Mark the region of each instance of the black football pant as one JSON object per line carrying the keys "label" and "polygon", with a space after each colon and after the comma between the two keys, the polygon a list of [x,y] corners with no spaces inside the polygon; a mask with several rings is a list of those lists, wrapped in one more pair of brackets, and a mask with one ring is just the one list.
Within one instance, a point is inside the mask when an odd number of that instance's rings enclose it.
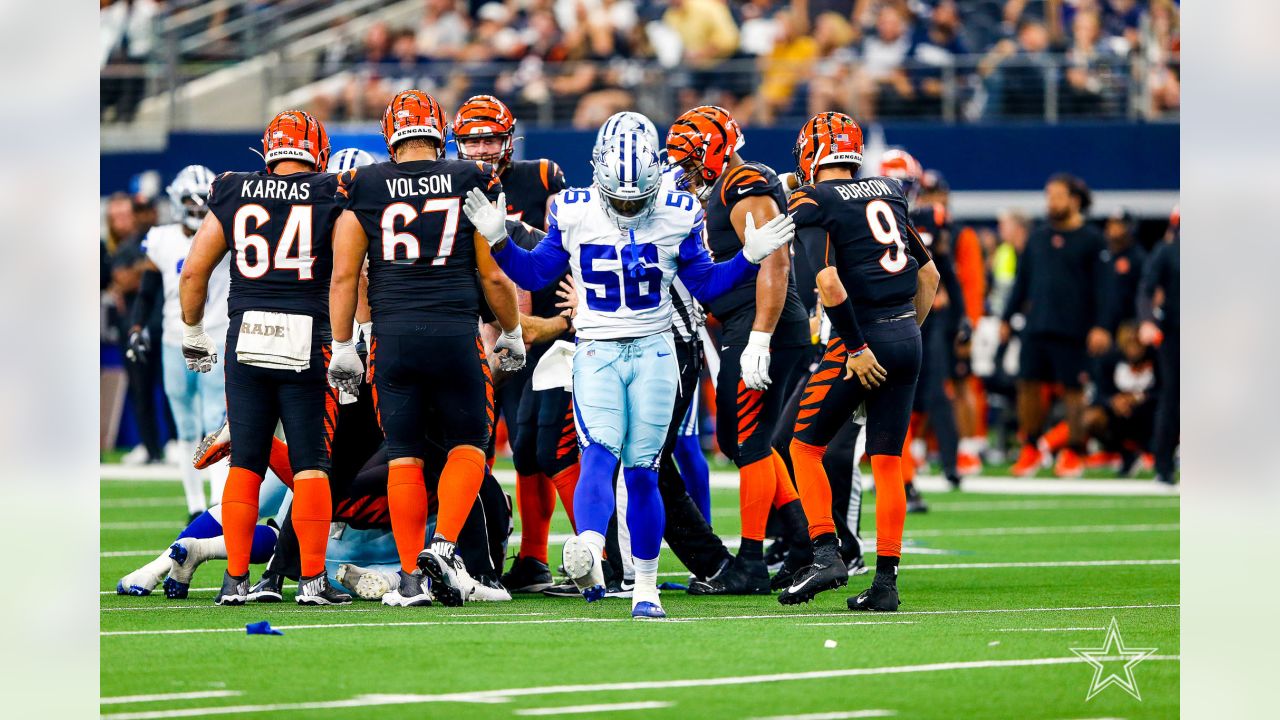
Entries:
{"label": "black football pant", "polygon": [[927,320],[922,328],[922,362],[915,396],[914,409],[927,415],[928,423],[936,438],[943,474],[948,477],[956,477],[956,463],[959,440],[953,405],[946,392],[945,381],[950,375],[953,365],[950,345],[954,337],[954,330],[941,317],[937,323]]}
{"label": "black football pant", "polygon": [[1157,361],[1159,365],[1159,383],[1154,434],[1152,446],[1157,473],[1171,479],[1174,472],[1174,455],[1179,441],[1180,427],[1179,415],[1180,411],[1180,330],[1176,328],[1165,332],[1164,339],[1157,351]]}

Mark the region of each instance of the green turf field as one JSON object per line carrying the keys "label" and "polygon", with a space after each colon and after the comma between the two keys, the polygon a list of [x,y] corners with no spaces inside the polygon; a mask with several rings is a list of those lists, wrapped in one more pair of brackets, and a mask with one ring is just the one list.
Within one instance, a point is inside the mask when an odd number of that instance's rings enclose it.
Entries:
{"label": "green turf field", "polygon": [[[171,541],[186,515],[178,482],[104,481],[100,561],[102,714],[108,718],[238,717],[386,717],[510,718],[519,717],[808,718],[902,717],[973,718],[1176,718],[1179,682],[1178,497],[930,494],[931,513],[910,516],[900,587],[904,606],[898,614],[855,614],[845,610],[845,598],[868,584],[869,576],[851,578],[850,588],[824,593],[807,606],[783,607],[772,597],[709,599],[664,591],[667,622],[631,622],[628,600],[611,599],[589,606],[579,600],[520,596],[512,603],[396,610],[361,601],[344,608],[300,608],[291,604],[219,608],[211,604],[224,564],[211,562],[196,575],[191,600],[119,597],[112,592],[119,577],[148,560]],[[1096,671],[1070,648],[1101,648],[1113,617],[1126,647],[1154,649],[1153,655],[1131,668],[1141,701],[1113,684],[1086,701]],[[736,491],[714,491],[716,531],[736,539]],[[263,619],[284,630],[284,636],[247,636],[243,626]],[[1104,662],[1100,678],[1127,678],[1118,648]],[[684,581],[682,567],[665,553],[661,580]],[[559,512],[552,533],[569,531]],[[864,529],[874,528],[874,516],[864,515]]]}

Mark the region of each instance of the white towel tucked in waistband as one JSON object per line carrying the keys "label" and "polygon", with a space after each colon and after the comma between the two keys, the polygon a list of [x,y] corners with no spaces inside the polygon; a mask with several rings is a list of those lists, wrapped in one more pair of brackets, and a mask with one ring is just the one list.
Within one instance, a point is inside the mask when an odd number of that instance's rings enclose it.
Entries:
{"label": "white towel tucked in waistband", "polygon": [[309,368],[311,357],[313,320],[310,315],[290,314],[267,311],[250,310],[243,314],[237,342],[236,358],[239,363],[265,368],[291,370],[300,372]]}

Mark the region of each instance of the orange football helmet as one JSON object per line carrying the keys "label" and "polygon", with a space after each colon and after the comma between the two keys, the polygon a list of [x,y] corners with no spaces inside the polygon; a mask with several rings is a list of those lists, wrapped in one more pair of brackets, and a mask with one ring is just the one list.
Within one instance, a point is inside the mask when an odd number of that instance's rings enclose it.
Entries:
{"label": "orange football helmet", "polygon": [[[504,167],[510,162],[513,152],[515,127],[517,122],[510,110],[502,101],[491,95],[478,95],[470,98],[460,107],[454,119],[452,128],[457,145],[459,157],[470,160],[487,162],[498,167]],[[478,137],[500,137],[503,143],[501,150],[494,154],[482,155],[468,153],[464,147],[464,139]]]}
{"label": "orange football helmet", "polygon": [[419,90],[407,90],[399,93],[392,99],[383,115],[382,128],[389,155],[394,159],[393,147],[399,142],[408,138],[421,137],[437,143],[439,147],[443,147],[448,126],[441,106],[431,95]]}
{"label": "orange football helmet", "polygon": [[673,123],[667,138],[667,153],[669,163],[680,166],[685,172],[678,185],[682,189],[690,189],[702,199],[710,192],[712,187],[727,168],[730,156],[744,145],[745,141],[740,126],[724,108],[707,105],[693,108],[685,112]]}
{"label": "orange football helmet", "polygon": [[804,184],[813,183],[819,167],[832,164],[850,164],[860,168],[862,163],[863,139],[862,130],[852,118],[842,113],[827,112],[815,116],[805,123],[800,132],[793,150],[797,165],[797,175]]}
{"label": "orange football helmet", "polygon": [[286,160],[293,160],[314,165],[317,172],[325,172],[330,153],[330,145],[327,133],[321,122],[305,111],[287,110],[276,115],[267,126],[262,139],[263,157],[268,168],[272,168],[275,163]]}
{"label": "orange football helmet", "polygon": [[919,185],[924,173],[922,166],[911,154],[902,149],[895,148],[885,151],[880,160],[879,175],[892,178],[898,180],[902,186],[904,194],[909,198],[913,197]]}

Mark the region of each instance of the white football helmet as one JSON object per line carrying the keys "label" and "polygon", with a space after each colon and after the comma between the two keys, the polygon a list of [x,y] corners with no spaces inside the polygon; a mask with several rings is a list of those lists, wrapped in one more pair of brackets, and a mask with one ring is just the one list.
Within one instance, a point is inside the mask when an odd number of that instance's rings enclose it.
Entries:
{"label": "white football helmet", "polygon": [[657,151],[643,135],[635,132],[623,132],[608,138],[592,159],[593,183],[598,188],[604,210],[621,230],[639,228],[653,211],[656,197],[660,188],[663,167]]}
{"label": "white football helmet", "polygon": [[662,143],[658,131],[654,123],[646,116],[640,113],[629,111],[617,112],[608,118],[598,131],[593,152],[593,157],[600,152],[608,139],[621,132],[634,132],[643,136],[656,149],[661,149]]}
{"label": "white football helmet", "polygon": [[371,153],[361,149],[352,147],[339,150],[332,155],[327,168],[328,172],[339,174],[348,170],[373,164],[377,162]]}
{"label": "white football helmet", "polygon": [[174,205],[176,215],[187,228],[193,231],[198,230],[208,210],[208,199],[215,176],[212,170],[202,165],[189,165],[179,171],[172,182],[165,190]]}

